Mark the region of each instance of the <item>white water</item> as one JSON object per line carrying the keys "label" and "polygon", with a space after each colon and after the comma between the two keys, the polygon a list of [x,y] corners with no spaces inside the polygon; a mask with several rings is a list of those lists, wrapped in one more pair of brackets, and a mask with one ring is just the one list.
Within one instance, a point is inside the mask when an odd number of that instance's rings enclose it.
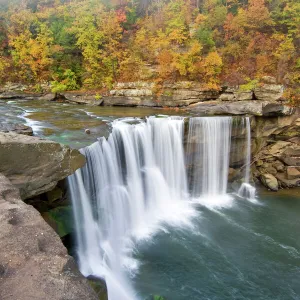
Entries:
{"label": "white water", "polygon": [[[87,165],[69,178],[69,185],[74,211],[77,239],[77,251],[80,269],[85,276],[91,275],[105,279],[108,289],[109,300],[133,300],[137,298],[128,280],[128,273],[138,268],[138,262],[132,258],[135,242],[142,239],[148,239],[158,230],[163,228],[165,224],[176,226],[192,226],[191,217],[196,215],[191,203],[196,201],[209,206],[225,206],[233,200],[227,193],[227,182],[230,154],[232,118],[228,117],[191,118],[187,143],[187,157],[185,161],[184,144],[184,119],[179,117],[158,118],[150,117],[145,122],[132,120],[115,120],[112,125],[112,132],[107,140],[102,138],[96,143],[82,150],[87,159]],[[186,163],[191,167],[190,176],[186,174]],[[188,184],[188,178],[193,178],[193,181]]]}
{"label": "white water", "polygon": [[246,198],[252,201],[255,200],[256,193],[256,189],[250,183],[250,176],[251,156],[251,128],[250,121],[249,117],[247,117],[242,120],[243,124],[246,123],[246,145],[247,149],[246,150],[245,169],[244,174],[244,181],[241,185],[238,191],[238,196],[243,197],[241,198]]}
{"label": "white water", "polygon": [[231,198],[227,193],[228,172],[229,168],[230,154],[232,119],[231,117],[199,117],[195,118],[191,118],[190,121],[188,139],[188,156],[187,160],[189,168],[191,168],[190,180],[191,184],[191,196],[198,201],[207,206],[225,206],[231,203]]}

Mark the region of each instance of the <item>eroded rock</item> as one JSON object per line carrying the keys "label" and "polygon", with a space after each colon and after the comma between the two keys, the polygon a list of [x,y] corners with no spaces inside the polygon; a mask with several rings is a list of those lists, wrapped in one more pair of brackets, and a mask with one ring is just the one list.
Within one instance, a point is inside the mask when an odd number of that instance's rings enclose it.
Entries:
{"label": "eroded rock", "polygon": [[85,164],[85,157],[76,150],[71,149],[68,147],[48,140],[12,133],[4,133],[0,132],[0,172],[9,178],[14,185],[19,188],[22,199],[26,199],[43,193],[52,190],[56,185],[58,181],[63,179]]}
{"label": "eroded rock", "polygon": [[281,104],[274,103],[274,104],[267,101],[252,101],[224,102],[218,102],[214,101],[206,103],[199,103],[189,106],[188,110],[204,114],[213,115],[244,115],[248,114],[256,116],[267,116],[265,117],[274,116],[289,116],[296,112],[294,108],[285,106]]}
{"label": "eroded rock", "polygon": [[18,134],[22,134],[31,136],[33,135],[33,131],[31,127],[28,126],[23,124],[7,123],[0,123],[0,132],[8,133],[9,132],[13,132]]}
{"label": "eroded rock", "polygon": [[77,93],[65,92],[64,92],[57,95],[57,98],[61,98],[70,103],[83,104],[91,105],[94,106],[98,106],[102,104],[103,102],[103,98],[101,95],[97,94],[90,94],[78,92]]}
{"label": "eroded rock", "polygon": [[276,101],[280,99],[283,95],[284,90],[284,86],[282,85],[271,83],[267,83],[261,82],[254,90],[254,94],[256,99],[258,100],[265,101]]}
{"label": "eroded rock", "polygon": [[79,272],[73,258],[69,256],[66,249],[59,238],[50,226],[46,223],[35,209],[21,201],[18,190],[0,173],[0,299],[26,300],[37,299],[50,300],[59,299],[80,300],[85,299],[94,300],[98,299],[96,294],[92,289],[85,278]]}

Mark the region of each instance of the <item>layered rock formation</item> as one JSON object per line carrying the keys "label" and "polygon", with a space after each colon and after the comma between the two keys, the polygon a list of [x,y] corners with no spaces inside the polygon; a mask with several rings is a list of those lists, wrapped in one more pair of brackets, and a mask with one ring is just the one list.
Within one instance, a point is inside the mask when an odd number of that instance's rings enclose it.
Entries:
{"label": "layered rock formation", "polygon": [[267,118],[257,117],[252,127],[253,133],[252,132],[253,138],[252,142],[253,148],[253,163],[252,168],[254,177],[261,182],[268,188],[272,190],[276,190],[279,188],[288,188],[300,186],[300,113],[298,109],[295,113],[290,116],[280,117],[269,117]]}
{"label": "layered rock formation", "polygon": [[33,135],[33,131],[31,127],[23,124],[6,123],[2,122],[4,123],[0,123],[0,132],[9,133],[7,132],[12,132],[14,133],[27,135],[31,136]]}
{"label": "layered rock formation", "polygon": [[276,84],[276,80],[272,77],[266,76],[254,87],[241,89],[239,86],[233,87],[224,86],[218,91],[208,89],[199,82],[187,81],[181,81],[173,83],[164,82],[160,85],[156,85],[152,82],[133,82],[119,83],[115,84],[114,88],[108,92],[101,94],[97,92],[62,92],[58,94],[49,93],[49,87],[42,93],[25,93],[26,87],[17,85],[10,85],[0,90],[0,99],[18,99],[29,100],[36,99],[53,101],[54,100],[62,100],[71,103],[83,104],[99,106],[99,105],[112,106],[136,106],[159,107],[186,107],[192,104],[215,100],[221,103],[223,102],[246,101],[252,102],[261,101],[275,102],[282,99],[284,88],[281,84]]}
{"label": "layered rock formation", "polygon": [[285,105],[279,103],[275,103],[268,101],[256,101],[252,100],[250,101],[226,102],[211,101],[204,103],[198,103],[189,107],[188,110],[194,112],[201,114],[210,115],[249,115],[270,117],[271,116],[289,116],[295,113],[295,108]]}
{"label": "layered rock formation", "polygon": [[37,299],[49,300],[60,299],[80,300],[85,299],[94,300],[98,299],[96,294],[89,285],[86,279],[80,274],[72,257],[70,257],[58,236],[33,207],[22,202],[18,190],[11,184],[7,178],[0,174],[0,299],[26,300]]}
{"label": "layered rock formation", "polygon": [[75,172],[75,170],[83,166],[85,162],[85,158],[79,152],[68,147],[51,141],[29,136],[16,134],[12,132],[6,133],[0,132],[0,173],[2,173],[11,180],[12,184],[16,186],[20,191],[22,199],[26,199],[46,192],[54,188],[59,180],[63,179]]}

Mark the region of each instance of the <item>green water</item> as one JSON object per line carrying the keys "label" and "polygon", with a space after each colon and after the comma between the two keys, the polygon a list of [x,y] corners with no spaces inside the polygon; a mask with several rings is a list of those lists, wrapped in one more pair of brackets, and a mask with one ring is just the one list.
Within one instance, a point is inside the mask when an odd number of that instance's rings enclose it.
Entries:
{"label": "green water", "polygon": [[141,263],[138,274],[133,278],[134,286],[143,300],[150,294],[159,294],[170,300],[186,300],[207,299],[222,300],[229,299],[281,300],[300,299],[300,189],[290,193],[261,195],[258,203],[254,203],[240,199],[233,200],[231,207],[220,209],[209,208],[199,205],[195,205],[199,215],[193,220],[193,228],[166,228],[166,232],[159,233],[150,242],[142,243],[136,248],[136,257]]}
{"label": "green water", "polygon": [[[300,299],[300,188],[276,193],[260,191],[257,204],[236,198],[228,208],[217,209],[195,204],[197,215],[191,222],[192,227],[173,228],[166,226],[149,241],[142,242],[135,248],[135,257],[140,264],[138,271],[132,278],[132,283],[141,299],[145,299],[151,294],[162,295],[168,300],[195,300],[199,299],[222,300],[232,299],[281,300]],[[117,118],[131,117],[136,118],[162,114],[173,115],[185,114],[181,111],[146,108],[98,107],[36,101],[0,101],[0,121],[4,123],[25,123],[33,127],[35,135],[46,138],[78,148],[91,144],[100,137],[108,135],[111,122]],[[84,129],[90,129],[91,134],[86,134]]]}
{"label": "green water", "polygon": [[[91,106],[72,104],[51,102],[35,100],[31,101],[26,101],[16,100],[14,101],[0,101],[0,121],[2,122],[26,124],[32,127],[35,135],[65,144],[69,145],[74,148],[81,148],[95,142],[99,137],[108,136],[110,129],[110,125],[113,120],[120,118],[144,118],[148,116],[165,114],[168,115],[175,115],[186,114],[185,112],[172,109],[149,108],[139,107],[109,107]],[[85,133],[86,128],[90,130],[90,134]]]}

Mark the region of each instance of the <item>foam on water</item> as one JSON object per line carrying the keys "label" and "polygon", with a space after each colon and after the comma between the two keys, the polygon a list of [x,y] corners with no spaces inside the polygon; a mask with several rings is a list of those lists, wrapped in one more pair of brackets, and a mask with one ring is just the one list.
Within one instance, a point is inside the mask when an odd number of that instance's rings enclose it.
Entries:
{"label": "foam on water", "polygon": [[250,176],[251,156],[251,130],[250,121],[249,117],[246,117],[246,118],[242,120],[243,125],[246,125],[246,145],[247,149],[246,151],[245,166],[244,177],[244,181],[241,185],[238,191],[238,196],[244,198],[245,198],[253,202],[256,202],[256,189],[250,183]]}
{"label": "foam on water", "polygon": [[191,118],[187,140],[187,149],[184,149],[184,117],[167,117],[161,118],[149,117],[144,121],[134,118],[115,120],[112,124],[112,131],[108,139],[102,138],[97,142],[81,150],[86,157],[88,163],[69,178],[70,195],[73,203],[77,240],[77,251],[80,269],[85,276],[91,275],[104,278],[107,284],[109,300],[136,300],[137,296],[130,285],[128,277],[138,271],[139,263],[133,256],[136,243],[143,241],[149,242],[154,234],[161,230],[167,232],[169,226],[193,230],[193,218],[200,215],[196,212],[195,203],[214,209],[232,206],[233,198],[227,194],[227,182],[230,156],[232,117]]}

